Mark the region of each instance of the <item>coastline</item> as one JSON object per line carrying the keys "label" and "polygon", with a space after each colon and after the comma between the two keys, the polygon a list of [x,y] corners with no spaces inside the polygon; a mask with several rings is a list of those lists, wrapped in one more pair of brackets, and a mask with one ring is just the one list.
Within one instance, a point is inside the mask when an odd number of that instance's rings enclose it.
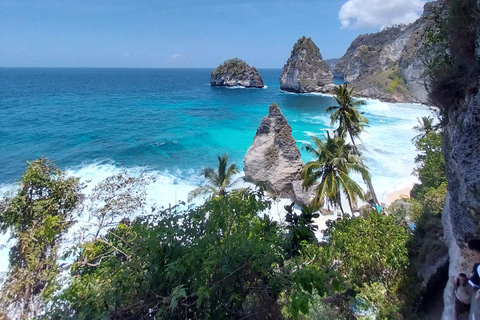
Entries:
{"label": "coastline", "polygon": [[386,198],[386,204],[389,205],[398,199],[410,198],[410,192],[413,186],[413,185],[410,187],[408,187],[400,189],[395,190],[387,193]]}

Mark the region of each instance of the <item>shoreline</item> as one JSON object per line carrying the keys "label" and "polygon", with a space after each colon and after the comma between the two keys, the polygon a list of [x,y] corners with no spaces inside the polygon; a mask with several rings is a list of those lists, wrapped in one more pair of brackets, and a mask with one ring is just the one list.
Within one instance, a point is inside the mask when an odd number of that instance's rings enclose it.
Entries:
{"label": "shoreline", "polygon": [[386,204],[389,205],[398,199],[409,199],[410,197],[410,192],[413,187],[413,184],[411,187],[407,187],[400,189],[395,190],[387,193],[386,196]]}

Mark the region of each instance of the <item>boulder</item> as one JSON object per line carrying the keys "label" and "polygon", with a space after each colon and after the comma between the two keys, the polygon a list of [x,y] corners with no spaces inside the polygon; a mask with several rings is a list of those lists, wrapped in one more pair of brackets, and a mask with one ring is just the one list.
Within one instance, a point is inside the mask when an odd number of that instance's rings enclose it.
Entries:
{"label": "boulder", "polygon": [[303,166],[300,152],[292,135],[292,130],[277,104],[272,104],[269,108],[269,115],[263,118],[258,128],[252,144],[245,155],[244,164],[245,180],[251,182],[257,183],[262,182],[266,183],[267,191],[273,196],[292,199],[297,205],[309,204],[313,196],[313,187],[304,193],[301,186],[301,173]]}
{"label": "boulder", "polygon": [[284,67],[280,79],[280,86],[281,90],[298,93],[317,92],[325,93],[331,91],[333,87],[333,75],[328,65],[323,59],[319,49],[310,38],[302,37],[295,44],[290,57]]}
{"label": "boulder", "polygon": [[210,84],[213,86],[241,86],[249,88],[263,88],[264,86],[263,80],[256,68],[250,66],[246,63],[238,58],[234,58],[226,61],[222,64],[212,71],[211,76]]}

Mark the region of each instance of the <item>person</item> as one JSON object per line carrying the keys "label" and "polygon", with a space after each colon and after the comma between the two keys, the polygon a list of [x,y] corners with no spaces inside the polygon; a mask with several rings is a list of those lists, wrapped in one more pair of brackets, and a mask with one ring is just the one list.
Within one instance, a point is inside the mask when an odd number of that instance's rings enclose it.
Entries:
{"label": "person", "polygon": [[[480,320],[480,262],[474,264],[472,272],[468,282],[473,288],[473,292],[477,293],[472,296],[470,311],[469,316],[469,320]],[[468,242],[468,249],[472,250],[475,261],[480,261],[480,239],[473,239]]]}
{"label": "person", "polygon": [[468,313],[470,310],[471,303],[473,290],[472,286],[468,283],[468,279],[466,274],[460,273],[456,280],[453,276],[451,279],[453,284],[455,288],[455,292],[454,315],[454,319],[458,320],[460,316],[464,313]]}

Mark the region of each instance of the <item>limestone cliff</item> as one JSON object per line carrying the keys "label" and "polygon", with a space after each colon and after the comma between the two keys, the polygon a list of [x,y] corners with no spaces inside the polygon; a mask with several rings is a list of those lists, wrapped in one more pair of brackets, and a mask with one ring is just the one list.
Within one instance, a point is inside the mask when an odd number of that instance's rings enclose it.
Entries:
{"label": "limestone cliff", "polygon": [[210,84],[213,86],[241,86],[249,88],[251,87],[258,88],[263,88],[264,86],[263,79],[259,74],[256,68],[250,66],[246,63],[238,58],[234,58],[226,61],[214,70],[212,71],[211,76]]}
{"label": "limestone cliff", "polygon": [[336,65],[335,71],[344,75],[344,80],[352,84],[358,81],[366,78],[383,71],[396,64],[400,58],[403,49],[412,31],[412,26],[401,25],[387,28],[377,33],[360,35],[352,43],[347,50],[345,54]]}
{"label": "limestone cliff", "polygon": [[258,128],[252,144],[245,155],[244,164],[245,180],[252,182],[262,182],[266,183],[267,191],[274,196],[286,198],[290,198],[300,205],[309,203],[313,197],[313,193],[303,193],[301,186],[301,172],[303,165],[300,152],[292,135],[292,130],[277,104],[272,104],[269,108],[269,115],[263,118]]}
{"label": "limestone cliff", "polygon": [[[443,129],[443,153],[445,157],[448,188],[442,216],[445,240],[449,248],[449,276],[456,276],[460,271],[470,274],[474,261],[472,253],[466,246],[469,240],[480,237],[480,99],[479,80],[480,70],[480,32],[480,21],[478,13],[480,9],[476,0],[454,1],[442,0],[440,9],[447,13],[440,29],[439,36],[446,41],[437,45],[439,55],[444,58],[431,71],[432,76],[429,97],[441,110]],[[444,301],[445,307],[442,319],[452,319],[453,297],[453,287],[448,281],[444,294]],[[447,56],[441,54],[446,52],[450,52]]]}
{"label": "limestone cliff", "polygon": [[302,37],[295,44],[290,57],[284,67],[280,79],[280,86],[281,90],[298,93],[315,92],[329,92],[333,87],[333,76],[328,65],[323,59],[319,49],[310,38]]}
{"label": "limestone cliff", "polygon": [[430,2],[425,5],[422,17],[412,24],[389,27],[377,33],[360,35],[352,43],[344,55],[336,65],[334,72],[343,75],[345,81],[355,86],[360,95],[370,98],[375,98],[387,101],[400,102],[417,102],[429,104],[427,97],[427,86],[425,74],[425,65],[426,55],[423,43],[426,37],[426,33],[433,20],[433,12],[437,2]]}
{"label": "limestone cliff", "polygon": [[440,9],[440,1],[435,1],[431,2],[427,2],[424,7],[424,14],[412,25],[413,29],[402,51],[399,63],[399,69],[401,70],[402,76],[412,97],[417,101],[422,103],[429,104],[428,95],[428,91],[429,81],[426,75],[426,70],[425,63],[430,58],[425,46],[429,30],[433,27],[436,17]]}

